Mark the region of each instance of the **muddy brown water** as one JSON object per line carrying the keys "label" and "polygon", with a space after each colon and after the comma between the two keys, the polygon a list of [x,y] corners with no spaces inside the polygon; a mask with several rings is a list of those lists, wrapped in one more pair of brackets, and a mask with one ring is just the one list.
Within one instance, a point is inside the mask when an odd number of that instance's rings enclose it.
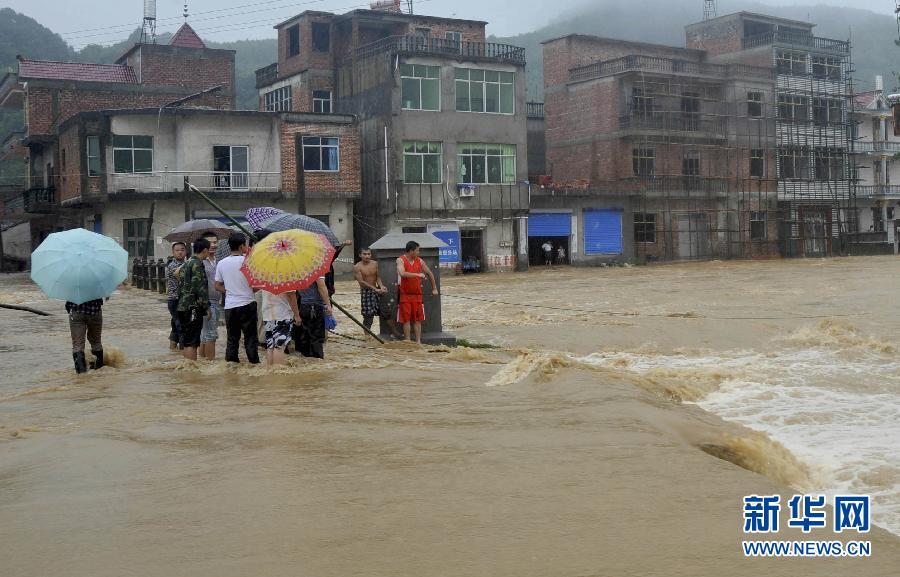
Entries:
{"label": "muddy brown water", "polygon": [[[121,289],[105,306],[104,342],[117,366],[77,377],[71,371],[67,326],[61,303],[46,300],[24,275],[0,276],[0,302],[23,304],[56,313],[47,318],[1,309],[0,384],[0,576],[397,576],[759,575],[898,575],[900,510],[900,380],[897,291],[900,259],[883,257],[806,261],[728,262],[613,269],[556,269],[517,274],[444,278],[444,326],[463,338],[500,347],[484,350],[388,345],[336,337],[328,341],[326,361],[295,360],[279,369],[184,361],[166,350],[167,318],[164,301],[141,290]],[[860,491],[875,497],[872,558],[832,560],[747,560],[741,555],[741,500],[745,494]],[[358,304],[352,283],[339,283],[342,304]],[[343,318],[338,331],[357,340],[363,336]]]}

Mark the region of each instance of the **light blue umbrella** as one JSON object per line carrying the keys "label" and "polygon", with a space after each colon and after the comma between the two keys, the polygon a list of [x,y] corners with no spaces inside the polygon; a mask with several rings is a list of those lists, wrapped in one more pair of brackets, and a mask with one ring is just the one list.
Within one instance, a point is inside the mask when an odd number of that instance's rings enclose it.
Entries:
{"label": "light blue umbrella", "polygon": [[127,278],[128,254],[116,241],[108,237],[79,228],[50,234],[32,254],[31,278],[48,297],[80,304],[92,300],[107,297]]}

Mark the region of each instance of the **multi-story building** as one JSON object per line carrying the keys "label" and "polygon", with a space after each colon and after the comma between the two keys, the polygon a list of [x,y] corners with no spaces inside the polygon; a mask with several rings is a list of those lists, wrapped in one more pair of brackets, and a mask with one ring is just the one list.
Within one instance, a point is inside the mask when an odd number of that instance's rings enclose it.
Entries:
{"label": "multi-story building", "polygon": [[547,170],[555,184],[534,191],[528,228],[533,252],[546,240],[566,247],[574,263],[589,263],[613,259],[692,259],[824,254],[836,251],[845,235],[852,195],[846,150],[849,139],[847,111],[849,45],[811,36],[812,25],[747,13],[740,13],[687,26],[687,48],[682,48],[575,35],[544,42],[544,61]]}
{"label": "multi-story building", "polygon": [[[356,205],[355,237],[360,245],[367,245],[388,232],[444,231],[444,236],[460,244],[442,257],[446,265],[458,261],[468,270],[508,270],[525,263],[517,258],[528,208],[527,161],[524,49],[485,42],[485,22],[406,14],[395,10],[357,10],[341,15],[322,12],[305,12],[278,25],[278,62],[256,72],[262,110],[355,114],[359,118],[363,193]],[[305,158],[304,171],[328,169]]]}
{"label": "multi-story building", "polygon": [[883,77],[877,76],[875,83],[875,90],[855,93],[852,115],[855,134],[851,150],[854,155],[857,174],[857,206],[859,213],[859,241],[854,247],[854,255],[862,252],[895,253],[900,239],[900,161],[900,138],[893,126],[893,114],[883,89]]}

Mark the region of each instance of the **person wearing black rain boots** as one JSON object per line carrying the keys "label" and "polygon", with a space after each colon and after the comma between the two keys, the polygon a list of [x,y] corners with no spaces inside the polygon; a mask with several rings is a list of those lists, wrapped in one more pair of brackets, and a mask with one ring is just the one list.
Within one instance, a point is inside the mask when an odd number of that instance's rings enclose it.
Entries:
{"label": "person wearing black rain boots", "polygon": [[103,350],[101,341],[102,327],[102,311],[103,299],[97,299],[77,305],[71,302],[66,302],[66,310],[69,314],[70,330],[73,348],[73,357],[76,373],[82,373],[87,372],[88,368],[84,350],[86,337],[89,342],[95,361],[91,364],[91,368],[98,369],[104,366]]}

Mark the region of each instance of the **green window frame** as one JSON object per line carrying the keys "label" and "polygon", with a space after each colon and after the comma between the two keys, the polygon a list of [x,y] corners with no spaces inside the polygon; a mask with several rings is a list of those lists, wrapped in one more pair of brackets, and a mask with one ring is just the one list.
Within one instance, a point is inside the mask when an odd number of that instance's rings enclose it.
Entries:
{"label": "green window frame", "polygon": [[120,174],[152,173],[153,169],[153,136],[113,135],[114,159],[114,172]]}
{"label": "green window frame", "polygon": [[443,169],[442,171],[443,150],[442,143],[435,141],[403,141],[404,183],[443,183]]}
{"label": "green window frame", "polygon": [[100,176],[101,172],[101,157],[100,140],[98,136],[88,136],[86,140],[87,163],[88,175],[89,177]]}
{"label": "green window frame", "polygon": [[465,68],[455,68],[456,110],[463,112],[506,114],[515,114],[515,73],[488,70]]}
{"label": "green window frame", "polygon": [[465,184],[499,184],[516,182],[516,146],[507,144],[461,143],[458,147],[458,182]]}
{"label": "green window frame", "polygon": [[402,109],[408,110],[439,111],[441,107],[440,88],[440,67],[414,64],[400,64],[401,78],[401,101]]}

